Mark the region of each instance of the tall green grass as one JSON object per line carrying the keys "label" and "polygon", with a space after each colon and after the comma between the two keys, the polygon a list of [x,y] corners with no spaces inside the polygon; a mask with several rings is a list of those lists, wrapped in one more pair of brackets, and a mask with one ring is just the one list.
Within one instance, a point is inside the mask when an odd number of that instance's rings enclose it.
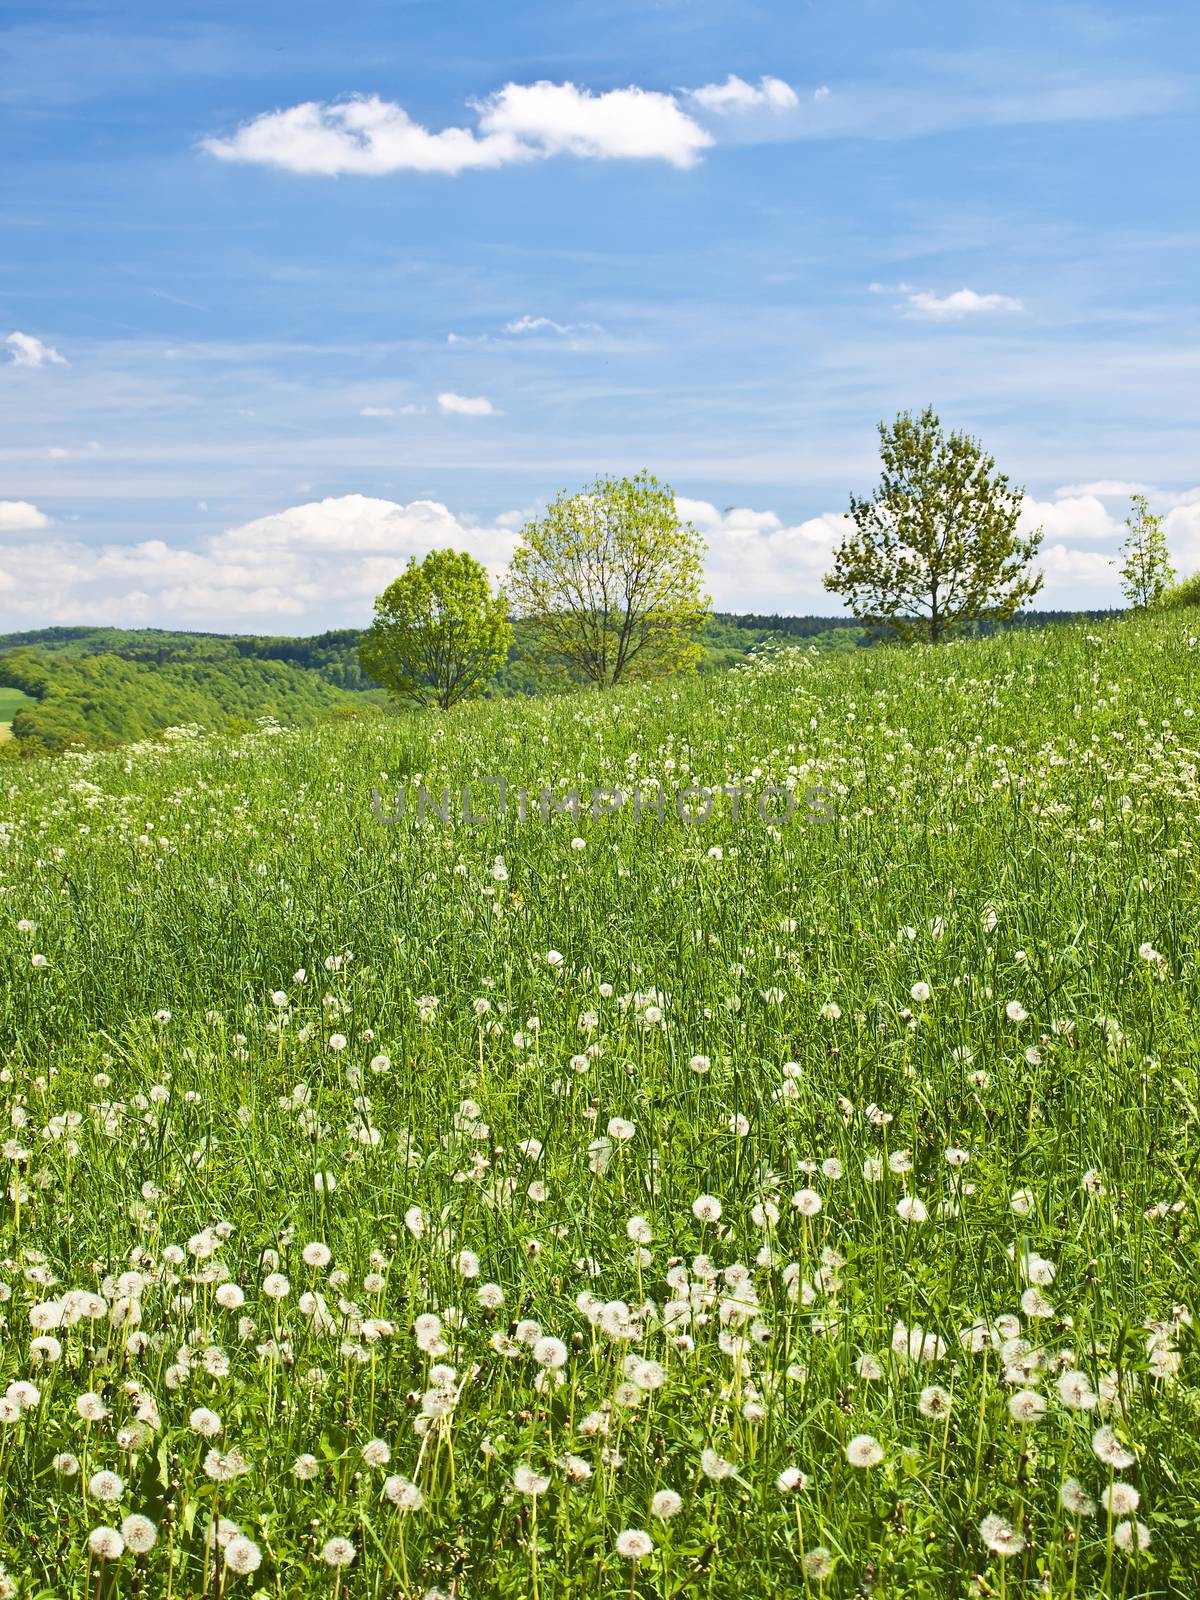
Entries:
{"label": "tall green grass", "polygon": [[[14,1582],[52,1594],[447,1596],[1188,1595],[1200,1575],[1200,1393],[1191,1317],[1196,1275],[1199,629],[1166,615],[922,650],[783,655],[704,681],[228,740],[200,737],[0,771],[0,1045],[11,1132],[3,1241],[2,1556]],[[725,795],[702,825],[652,813],[517,820],[514,793],[652,785],[744,788],[737,822]],[[764,787],[830,790],[834,820],[771,825],[757,811]],[[416,819],[416,787],[472,787],[478,825]],[[388,811],[404,785],[405,817],[386,827],[371,814],[374,787]],[[511,783],[507,816],[487,796],[489,775]]]}

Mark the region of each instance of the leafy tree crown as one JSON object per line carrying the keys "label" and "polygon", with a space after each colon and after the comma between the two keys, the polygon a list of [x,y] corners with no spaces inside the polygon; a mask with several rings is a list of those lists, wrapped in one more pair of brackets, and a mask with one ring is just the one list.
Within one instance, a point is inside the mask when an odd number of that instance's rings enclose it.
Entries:
{"label": "leafy tree crown", "polygon": [[483,693],[506,659],[512,635],[504,592],[493,593],[485,569],[467,553],[434,549],[421,562],[412,556],[404,572],[376,599],[374,621],[360,644],[359,654],[364,671],[399,700],[446,709],[463,700]]}
{"label": "leafy tree crown", "polygon": [[691,523],[680,517],[672,489],[645,471],[629,478],[600,477],[576,493],[561,492],[541,518],[526,524],[511,564],[509,588],[518,614],[530,622],[540,655],[562,661],[600,687],[696,666],[702,653],[699,636],[710,602],[702,591],[704,542]]}
{"label": "leafy tree crown", "polygon": [[1041,542],[1041,529],[1024,537],[1019,531],[1023,497],[975,440],[963,433],[945,431],[931,407],[916,416],[902,412],[892,424],[880,423],[881,483],[869,500],[851,496],[849,515],[852,526],[834,554],[834,567],[824,580],[826,589],[844,596],[855,615],[867,624],[907,640],[922,639],[937,642],[964,631],[973,621],[1006,621],[1042,588],[1043,577],[1028,570]]}

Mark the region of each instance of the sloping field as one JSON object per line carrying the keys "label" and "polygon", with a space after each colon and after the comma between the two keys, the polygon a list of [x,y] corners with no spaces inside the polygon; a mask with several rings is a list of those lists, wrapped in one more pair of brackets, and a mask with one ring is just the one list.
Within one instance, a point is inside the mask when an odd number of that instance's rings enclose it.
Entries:
{"label": "sloping field", "polygon": [[15,712],[23,706],[33,703],[22,691],[0,685],[0,742],[11,736],[11,722]]}
{"label": "sloping field", "polygon": [[[3,1560],[35,1593],[409,1597],[1186,1595],[1200,1580],[1200,1372],[1192,1326],[1197,1277],[1200,639],[1171,618],[1075,627],[929,650],[788,656],[702,682],[230,739],[197,738],[5,770],[0,783],[0,1033],[10,1175],[2,1239],[5,1401]],[[537,805],[541,789],[584,797],[580,815]]]}

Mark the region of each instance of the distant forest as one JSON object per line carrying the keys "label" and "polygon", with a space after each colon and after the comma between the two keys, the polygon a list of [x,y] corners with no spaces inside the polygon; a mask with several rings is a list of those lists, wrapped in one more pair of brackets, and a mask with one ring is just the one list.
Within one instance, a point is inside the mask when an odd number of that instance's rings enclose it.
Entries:
{"label": "distant forest", "polygon": [[[12,712],[12,739],[0,745],[0,761],[75,748],[104,748],[158,734],[164,727],[192,724],[208,729],[240,731],[265,718],[296,724],[363,711],[381,713],[388,697],[363,672],[356,654],[362,631],[343,628],[308,637],[264,636],[77,626],[63,626],[0,636],[0,684],[30,696]],[[875,642],[853,618],[714,613],[705,624],[701,672],[725,671],[758,647],[797,643],[823,650],[854,650]],[[570,676],[549,678],[534,665],[519,622],[509,658],[489,693],[499,698],[574,687]],[[1076,619],[1079,612],[1030,612],[1008,626],[1035,627]],[[1105,611],[1083,613],[1098,618],[1117,614]]]}

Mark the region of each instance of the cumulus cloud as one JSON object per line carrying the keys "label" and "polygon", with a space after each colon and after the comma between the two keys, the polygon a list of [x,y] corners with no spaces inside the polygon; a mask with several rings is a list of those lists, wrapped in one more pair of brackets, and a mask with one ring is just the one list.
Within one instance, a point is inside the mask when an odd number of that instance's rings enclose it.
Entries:
{"label": "cumulus cloud", "polygon": [[403,171],[450,174],[567,154],[586,159],[655,159],[681,168],[693,165],[713,137],[683,110],[674,95],[632,87],[595,94],[572,83],[539,82],[527,85],[510,84],[474,105],[476,127],[450,127],[434,132],[413,121],[401,106],[373,94],[330,103],[312,101],[260,115],[241,125],[231,137],[203,139],[202,148],[220,160],[273,166],[298,173],[379,175]]}
{"label": "cumulus cloud", "polygon": [[49,526],[50,520],[39,508],[27,501],[16,501],[0,500],[0,533],[37,530]]}
{"label": "cumulus cloud", "polygon": [[402,571],[408,557],[446,546],[470,551],[499,579],[515,545],[515,531],[498,523],[478,525],[457,517],[440,502],[420,500],[405,504],[354,494],[296,506],[217,533],[194,549],[155,540],[93,547],[72,539],[28,541],[0,546],[0,586],[6,590],[5,612],[34,624],[81,622],[302,631],[368,621],[374,597]]}
{"label": "cumulus cloud", "polygon": [[400,106],[376,96],[361,96],[337,103],[305,102],[286,109],[262,114],[241,125],[230,138],[205,138],[201,146],[220,160],[273,166],[301,174],[335,175],[340,174],[380,175],[402,170],[454,174],[472,168],[490,168],[532,155],[509,136],[479,137],[473,129],[449,128],[434,133],[412,121]]}
{"label": "cumulus cloud", "polygon": [[842,609],[837,599],[823,590],[822,579],[831,564],[832,552],[847,528],[849,519],[842,514],[828,513],[789,525],[774,512],[738,507],[719,509],[709,502],[676,497],[678,516],[692,522],[707,541],[706,579],[717,609],[765,610],[769,612],[835,614]]}
{"label": "cumulus cloud", "polygon": [[1040,526],[1048,540],[1111,538],[1124,532],[1123,525],[1112,516],[1098,497],[1093,494],[1063,495],[1051,501],[1044,501],[1025,496],[1019,523],[1020,531],[1027,535]]}
{"label": "cumulus cloud", "polygon": [[[159,539],[94,547],[72,538],[28,540],[0,545],[0,587],[5,587],[5,612],[33,626],[62,621],[302,632],[367,622],[375,596],[402,570],[408,557],[446,546],[469,551],[500,580],[531,509],[509,511],[482,525],[456,515],[440,502],[420,500],[405,504],[353,494],[295,506],[219,532],[192,549]],[[722,511],[709,502],[679,498],[679,513],[695,522],[710,546],[706,564],[709,590],[720,608],[835,613],[839,603],[821,589],[821,579],[846,519],[832,513],[787,525],[775,512],[734,506]]]}
{"label": "cumulus cloud", "polygon": [[1180,577],[1187,577],[1200,570],[1200,495],[1193,491],[1193,498],[1188,499],[1167,513],[1164,519],[1163,530],[1172,559]]}
{"label": "cumulus cloud", "polygon": [[940,297],[932,291],[909,289],[902,285],[907,315],[937,321],[959,320],[971,316],[1023,312],[1023,302],[1019,299],[999,293],[980,293],[966,287]]}
{"label": "cumulus cloud", "polygon": [[710,84],[687,92],[687,97],[705,110],[721,115],[757,110],[785,111],[796,108],[800,101],[795,90],[786,82],[771,76],[763,76],[756,87],[731,73],[723,84]]}
{"label": "cumulus cloud", "polygon": [[1165,515],[1174,509],[1200,504],[1200,487],[1181,490],[1164,490],[1153,484],[1136,480],[1114,479],[1102,479],[1085,483],[1063,486],[1056,491],[1056,496],[1092,495],[1102,499],[1114,499],[1123,502],[1123,515],[1127,512],[1129,500],[1136,495],[1146,496],[1152,511]]}
{"label": "cumulus cloud", "polygon": [[57,350],[35,337],[19,331],[13,331],[5,337],[4,344],[10,355],[11,364],[29,368],[39,368],[51,365],[67,366],[68,362]]}
{"label": "cumulus cloud", "polygon": [[660,159],[678,167],[690,167],[713,142],[712,136],[683,111],[674,95],[632,87],[595,95],[570,83],[556,84],[543,81],[528,86],[510,84],[480,105],[480,129],[487,138],[510,138],[536,155],[570,154],[582,158]]}
{"label": "cumulus cloud", "polygon": [[1074,548],[1057,541],[1041,548],[1035,566],[1044,573],[1045,582],[1034,603],[1038,609],[1069,609],[1075,606],[1091,609],[1122,605],[1118,571],[1111,554]]}
{"label": "cumulus cloud", "polygon": [[[1163,531],[1173,563],[1181,577],[1200,570],[1200,489],[1167,492],[1137,481],[1099,480],[1091,484],[1068,486],[1052,502],[1026,498],[1020,523],[1024,532],[1041,525],[1049,543],[1044,543],[1037,561],[1047,574],[1046,586],[1038,605],[1120,605],[1119,548],[1126,535],[1124,504],[1112,512],[1101,501],[1106,498],[1126,501],[1131,494],[1144,493],[1163,516]],[[1105,550],[1082,548],[1074,541],[1104,542]]]}
{"label": "cumulus cloud", "polygon": [[485,396],[468,397],[452,392],[443,392],[438,395],[438,405],[445,414],[472,416],[490,416],[499,414],[490,399]]}

